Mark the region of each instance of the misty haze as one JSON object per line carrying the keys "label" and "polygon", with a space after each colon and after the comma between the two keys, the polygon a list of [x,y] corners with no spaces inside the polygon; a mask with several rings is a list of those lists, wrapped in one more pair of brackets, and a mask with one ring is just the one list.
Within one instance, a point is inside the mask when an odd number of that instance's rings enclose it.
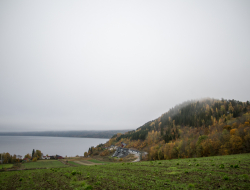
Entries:
{"label": "misty haze", "polygon": [[249,95],[250,77],[249,73],[250,65],[250,24],[249,1],[142,1],[48,1],[38,2],[26,1],[1,1],[0,6],[0,106],[0,132],[5,132],[71,130],[116,130],[135,129],[150,120],[154,119],[176,105],[188,100],[198,99],[207,97],[219,99],[234,99],[247,102]]}

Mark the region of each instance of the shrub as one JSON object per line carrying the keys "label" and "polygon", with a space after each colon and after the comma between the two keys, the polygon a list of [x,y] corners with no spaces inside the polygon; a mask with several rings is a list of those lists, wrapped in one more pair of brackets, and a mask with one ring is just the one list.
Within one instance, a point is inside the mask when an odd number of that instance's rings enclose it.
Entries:
{"label": "shrub", "polygon": [[20,178],[19,181],[23,181],[23,178]]}
{"label": "shrub", "polygon": [[94,188],[90,185],[87,185],[85,188],[85,190],[92,190]]}
{"label": "shrub", "polygon": [[93,155],[95,156],[100,154],[98,152],[94,152]]}
{"label": "shrub", "polygon": [[101,185],[101,183],[102,182],[98,181],[94,184],[97,185]]}
{"label": "shrub", "polygon": [[76,182],[77,180],[76,176],[75,175],[72,179],[72,181]]}
{"label": "shrub", "polygon": [[109,150],[107,149],[105,150],[99,154],[101,155],[99,156],[107,156],[109,154]]}
{"label": "shrub", "polygon": [[219,168],[224,169],[224,164],[220,164],[222,165],[219,165]]}
{"label": "shrub", "polygon": [[189,183],[188,188],[194,188],[194,184],[190,184]]}
{"label": "shrub", "polygon": [[71,177],[70,173],[65,173],[64,175],[68,178],[70,178]]}
{"label": "shrub", "polygon": [[242,177],[244,180],[248,180],[249,178],[250,177],[246,174],[243,174]]}
{"label": "shrub", "polygon": [[77,173],[76,171],[72,171],[71,174],[74,175]]}
{"label": "shrub", "polygon": [[199,166],[198,162],[195,166]]}
{"label": "shrub", "polygon": [[188,173],[188,171],[185,171],[185,173]]}
{"label": "shrub", "polygon": [[31,160],[34,162],[38,161],[37,160],[37,157],[35,157]]}
{"label": "shrub", "polygon": [[238,164],[236,164],[235,166],[234,164],[234,168],[239,168]]}
{"label": "shrub", "polygon": [[235,166],[231,165],[229,166],[232,168]]}
{"label": "shrub", "polygon": [[179,165],[179,163],[176,164]]}
{"label": "shrub", "polygon": [[229,178],[226,174],[223,178],[225,180],[229,180]]}

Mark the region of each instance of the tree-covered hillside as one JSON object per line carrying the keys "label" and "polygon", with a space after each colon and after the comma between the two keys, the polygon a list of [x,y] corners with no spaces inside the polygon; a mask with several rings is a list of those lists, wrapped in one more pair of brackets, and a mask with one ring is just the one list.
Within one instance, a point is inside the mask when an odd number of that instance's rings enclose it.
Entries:
{"label": "tree-covered hillside", "polygon": [[130,147],[137,148],[149,152],[149,159],[166,159],[182,157],[194,157],[201,156],[220,155],[246,152],[250,152],[250,106],[249,101],[245,102],[242,102],[234,100],[227,100],[205,99],[198,101],[188,101],[176,106],[156,119],[148,122],[135,130],[122,134],[118,133],[111,138],[107,144],[107,146],[113,144],[119,145],[123,141]]}

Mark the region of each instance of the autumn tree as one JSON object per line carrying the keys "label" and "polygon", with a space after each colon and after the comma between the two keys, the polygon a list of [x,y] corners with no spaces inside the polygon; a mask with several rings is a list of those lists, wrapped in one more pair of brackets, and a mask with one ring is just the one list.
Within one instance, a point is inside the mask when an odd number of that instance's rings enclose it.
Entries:
{"label": "autumn tree", "polygon": [[86,152],[84,152],[84,157],[88,157],[88,153]]}
{"label": "autumn tree", "polygon": [[37,159],[41,159],[42,155],[42,154],[40,150],[36,150],[33,156],[34,157],[32,158],[37,157]]}
{"label": "autumn tree", "polygon": [[31,155],[29,153],[25,155],[24,158],[26,158],[31,159]]}

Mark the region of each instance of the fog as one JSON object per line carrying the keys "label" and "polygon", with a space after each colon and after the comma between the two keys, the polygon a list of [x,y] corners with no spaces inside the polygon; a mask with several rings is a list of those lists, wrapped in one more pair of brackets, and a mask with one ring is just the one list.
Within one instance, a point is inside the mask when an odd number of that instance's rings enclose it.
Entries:
{"label": "fog", "polygon": [[34,1],[0,0],[0,132],[11,131],[82,130],[134,129],[158,117],[172,107],[187,100],[204,98],[233,99],[244,101],[249,100],[250,88],[250,1],[233,1],[227,0],[215,1],[117,1],[75,1]]}

